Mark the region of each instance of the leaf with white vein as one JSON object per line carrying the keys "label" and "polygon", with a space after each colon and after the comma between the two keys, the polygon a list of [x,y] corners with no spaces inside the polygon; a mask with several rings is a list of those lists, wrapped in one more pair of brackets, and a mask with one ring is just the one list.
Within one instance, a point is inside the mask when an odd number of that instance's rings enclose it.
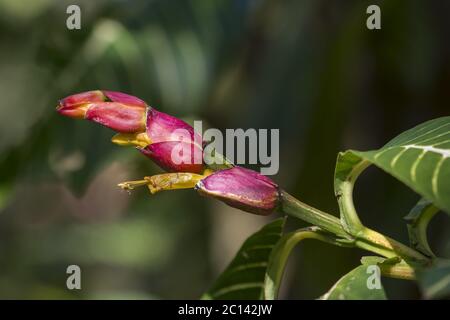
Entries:
{"label": "leaf with white vein", "polygon": [[[399,180],[444,211],[450,214],[450,117],[447,116],[428,121],[402,133],[388,143],[380,149],[366,152],[351,150],[339,154],[335,177],[338,183],[350,177],[350,173],[358,168],[364,168],[371,164],[375,165]],[[357,176],[353,175],[354,180]]]}
{"label": "leaf with white vein", "polygon": [[232,261],[229,265],[216,281],[210,290],[202,296],[202,299],[263,299],[263,293],[264,281],[268,263],[269,257],[275,245],[281,237],[286,218],[280,218],[268,224],[248,238],[244,243]]}

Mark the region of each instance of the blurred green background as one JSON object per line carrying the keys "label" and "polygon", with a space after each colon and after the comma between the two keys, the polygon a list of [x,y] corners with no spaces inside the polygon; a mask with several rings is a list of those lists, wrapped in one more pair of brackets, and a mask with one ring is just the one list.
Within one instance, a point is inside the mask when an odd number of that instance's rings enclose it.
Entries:
{"label": "blurred green background", "polygon": [[[57,116],[55,109],[58,99],[74,93],[99,88],[126,92],[138,96],[160,110],[187,119],[201,119],[215,128],[280,128],[280,172],[274,179],[293,194],[311,205],[336,213],[337,207],[333,194],[333,172],[337,152],[349,148],[365,150],[378,148],[395,135],[423,121],[449,114],[450,84],[450,1],[422,1],[238,0],[68,1],[36,0],[32,1],[0,0],[0,298],[54,299],[135,298],[198,298],[224,268],[245,238],[271,219],[247,214],[199,196],[192,190],[168,192],[150,196],[146,190],[137,190],[130,195],[114,186],[119,182],[158,173],[159,169],[132,148],[120,148],[108,142],[114,132],[92,123]],[[362,251],[331,247],[323,243],[307,242],[297,247],[287,270],[281,297],[295,299],[318,298],[340,277],[358,263]],[[402,219],[419,198],[399,182],[372,167],[357,181],[355,202],[366,224],[407,243],[406,228]],[[430,237],[433,246],[440,255],[450,257],[449,220],[441,216],[432,221]],[[420,298],[417,288],[413,283],[389,279],[384,281],[389,298]],[[80,265],[82,272],[82,290],[69,291],[66,287],[66,267],[71,264]],[[369,4],[381,5],[382,30],[371,31],[366,28],[366,9]],[[81,30],[68,30],[66,9],[72,3],[81,7]]]}

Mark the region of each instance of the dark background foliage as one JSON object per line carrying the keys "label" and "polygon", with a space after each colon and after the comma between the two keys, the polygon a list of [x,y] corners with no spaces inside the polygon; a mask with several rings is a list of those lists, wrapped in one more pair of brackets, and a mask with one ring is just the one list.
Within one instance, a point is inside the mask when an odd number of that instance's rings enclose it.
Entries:
{"label": "dark background foliage", "polygon": [[[365,150],[378,148],[395,135],[419,123],[448,113],[450,96],[450,3],[446,1],[331,1],[327,0],[249,1],[177,1],[171,0],[135,1],[30,1],[0,0],[0,298],[197,298],[203,293],[231,259],[243,240],[270,219],[249,215],[198,196],[191,190],[162,193],[151,197],[144,189],[128,194],[115,188],[117,182],[157,173],[157,168],[131,148],[120,148],[109,143],[112,132],[95,124],[60,117],[54,111],[58,99],[77,92],[99,88],[126,92],[140,97],[160,110],[189,120],[200,119],[216,128],[280,128],[280,172],[274,179],[297,197],[321,209],[336,213],[337,207],[333,194],[333,172],[337,152],[349,148]],[[296,249],[288,267],[282,298],[315,298],[322,294],[345,272],[357,265],[362,252],[332,247],[322,243],[306,242]],[[399,182],[373,167],[363,174],[356,187],[356,203],[365,224],[407,242],[403,217],[419,198]],[[431,225],[431,241],[438,254],[450,256],[447,217],[438,217]],[[416,284],[395,280],[384,280],[389,298],[419,298]],[[376,3],[382,7],[382,30],[370,31],[365,27],[367,5]],[[81,265],[82,273],[82,291],[66,290],[66,267],[71,264]],[[66,9],[69,4],[79,4],[82,14],[82,30],[71,31],[66,28]]]}

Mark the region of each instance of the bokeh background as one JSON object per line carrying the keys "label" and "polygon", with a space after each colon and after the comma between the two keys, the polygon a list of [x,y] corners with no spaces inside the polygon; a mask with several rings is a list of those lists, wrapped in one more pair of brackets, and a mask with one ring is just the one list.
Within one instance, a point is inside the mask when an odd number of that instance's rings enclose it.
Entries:
{"label": "bokeh background", "polygon": [[[395,135],[423,121],[449,114],[450,86],[450,1],[391,0],[387,1],[274,0],[102,1],[0,0],[0,298],[54,299],[137,298],[198,298],[224,268],[245,238],[272,219],[250,215],[201,197],[191,190],[162,193],[152,197],[143,189],[129,194],[118,189],[115,183],[161,172],[158,168],[131,148],[121,148],[108,142],[114,132],[94,124],[61,117],[54,112],[58,99],[74,93],[99,88],[126,92],[140,97],[160,110],[189,120],[200,119],[215,128],[280,128],[280,172],[274,179],[293,194],[311,205],[336,213],[337,207],[333,194],[333,173],[337,152],[349,148],[365,150],[378,148]],[[362,251],[337,248],[322,243],[306,242],[298,247],[290,260],[282,292],[282,298],[311,299],[323,294],[339,277],[358,264]],[[419,197],[394,179],[375,168],[369,168],[358,181],[355,193],[356,204],[366,224],[407,243],[403,218]],[[449,220],[441,216],[432,221],[430,236],[434,249],[443,256],[450,256]],[[389,298],[420,298],[414,283],[386,279],[384,283]],[[366,9],[369,4],[379,4],[382,11],[382,30],[371,31],[366,28]],[[66,267],[71,264],[80,265],[82,272],[82,290],[69,291],[66,287]],[[68,30],[66,9],[71,3],[81,6],[81,30]],[[290,228],[301,226],[290,221]]]}

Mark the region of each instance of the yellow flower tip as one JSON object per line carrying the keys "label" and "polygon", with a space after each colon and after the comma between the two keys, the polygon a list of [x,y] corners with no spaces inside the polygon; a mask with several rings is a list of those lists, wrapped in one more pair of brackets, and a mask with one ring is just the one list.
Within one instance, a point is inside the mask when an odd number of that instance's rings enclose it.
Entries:
{"label": "yellow flower tip", "polygon": [[199,181],[205,177],[202,175],[191,173],[183,173],[168,173],[146,177],[145,178],[148,183],[149,190],[153,194],[165,190],[188,189],[194,188]]}
{"label": "yellow flower tip", "polygon": [[121,189],[126,190],[128,191],[133,190],[137,187],[148,185],[148,180],[144,179],[145,180],[128,181],[120,183],[118,185]]}
{"label": "yellow flower tip", "polygon": [[182,172],[180,173],[168,173],[162,174],[146,177],[142,180],[130,181],[123,182],[118,184],[121,189],[129,191],[141,186],[147,186],[151,194],[157,193],[161,191],[169,190],[184,189],[193,189],[198,182],[206,176],[192,173],[186,173]]}
{"label": "yellow flower tip", "polygon": [[56,108],[57,112],[65,116],[70,117],[74,119],[84,119],[88,108],[91,105],[89,104],[76,105],[75,107],[71,106],[67,107],[66,105],[65,107],[61,101],[57,106]]}
{"label": "yellow flower tip", "polygon": [[120,146],[135,146],[139,147],[144,148],[150,144],[151,144],[151,140],[146,133],[147,132],[142,132],[138,133],[119,133],[113,136],[111,140],[114,143]]}

